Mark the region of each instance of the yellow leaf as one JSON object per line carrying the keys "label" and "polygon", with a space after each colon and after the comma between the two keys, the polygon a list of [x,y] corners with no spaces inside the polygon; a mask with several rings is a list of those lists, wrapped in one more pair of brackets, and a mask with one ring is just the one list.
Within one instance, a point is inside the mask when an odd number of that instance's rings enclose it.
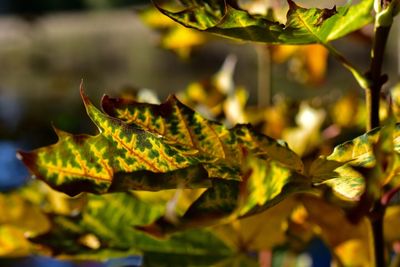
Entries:
{"label": "yellow leaf", "polygon": [[25,235],[29,236],[38,234],[46,232],[50,227],[50,223],[47,218],[42,212],[38,206],[33,205],[27,201],[17,194],[0,194],[0,225],[11,225],[21,230]]}
{"label": "yellow leaf", "polygon": [[[301,201],[306,209],[308,215],[307,222],[314,225],[314,233],[320,236],[326,242],[328,246],[335,250],[342,262],[347,263],[360,263],[369,262],[371,259],[369,248],[370,240],[370,225],[366,218],[362,219],[358,224],[354,224],[349,221],[341,208],[327,202],[320,198],[312,196],[302,196]],[[369,266],[367,265],[345,265],[346,266]],[[350,251],[358,251],[354,254]]]}
{"label": "yellow leaf", "polygon": [[203,45],[206,41],[206,37],[202,34],[196,31],[186,28],[182,26],[176,26],[169,30],[167,34],[162,37],[161,45],[165,48],[170,49],[178,53],[181,58],[186,59],[189,57],[191,49],[195,46]]}
{"label": "yellow leaf", "polygon": [[321,83],[324,80],[327,66],[327,62],[328,52],[322,45],[316,44],[312,44],[310,45],[296,46],[286,45],[282,45],[273,47],[272,54],[272,58],[274,62],[279,63],[283,63],[290,60],[290,69],[294,76],[297,80],[316,85]]}
{"label": "yellow leaf", "polygon": [[336,255],[340,258],[341,262],[344,266],[370,267],[371,263],[367,248],[369,246],[365,242],[365,240],[357,239],[353,239],[343,243],[336,247],[335,251]]}
{"label": "yellow leaf", "polygon": [[31,246],[29,242],[24,235],[24,231],[15,226],[9,225],[0,225],[0,257],[19,257],[28,256],[31,252]]}
{"label": "yellow leaf", "polygon": [[152,7],[140,12],[140,16],[141,20],[151,27],[160,29],[161,28],[167,28],[176,26],[176,23],[171,19],[166,16],[162,16],[156,9]]}
{"label": "yellow leaf", "polygon": [[238,250],[242,249],[253,250],[261,250],[270,249],[284,242],[285,240],[285,232],[286,220],[296,205],[294,198],[288,198],[275,206],[261,213],[244,219],[236,220],[234,222],[227,224],[213,227],[213,229],[217,235],[229,245]]}
{"label": "yellow leaf", "polygon": [[384,220],[384,237],[386,242],[389,243],[396,241],[400,241],[400,207],[400,206],[395,205],[397,206],[389,206],[386,210]]}
{"label": "yellow leaf", "polygon": [[164,190],[156,192],[142,191],[134,191],[134,195],[138,196],[143,202],[151,204],[163,204],[167,205],[176,195],[177,197],[177,191],[180,191],[176,203],[174,207],[177,215],[183,215],[190,206],[206,189],[172,189],[170,190]]}
{"label": "yellow leaf", "polygon": [[326,71],[327,63],[328,52],[326,48],[321,45],[315,44],[302,47],[302,52],[305,58],[305,65],[307,69],[308,77],[308,82],[312,84],[320,84],[324,80]]}

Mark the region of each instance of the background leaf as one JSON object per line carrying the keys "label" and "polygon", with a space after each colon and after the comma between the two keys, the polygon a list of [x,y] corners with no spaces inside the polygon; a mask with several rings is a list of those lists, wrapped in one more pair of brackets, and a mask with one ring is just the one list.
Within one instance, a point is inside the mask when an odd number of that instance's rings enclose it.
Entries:
{"label": "background leaf", "polygon": [[79,216],[55,216],[52,221],[54,226],[50,231],[33,239],[34,242],[44,245],[51,249],[54,254],[66,258],[80,258],[103,259],[117,256],[120,257],[130,255],[144,255],[146,261],[147,257],[156,261],[171,255],[181,255],[182,259],[198,259],[207,255],[214,259],[220,259],[230,255],[231,250],[211,232],[206,230],[196,230],[179,233],[164,240],[155,239],[135,229],[134,225],[146,224],[151,222],[160,216],[165,212],[165,203],[155,204],[147,204],[131,194],[127,193],[116,193],[104,195],[89,195],[87,205]]}

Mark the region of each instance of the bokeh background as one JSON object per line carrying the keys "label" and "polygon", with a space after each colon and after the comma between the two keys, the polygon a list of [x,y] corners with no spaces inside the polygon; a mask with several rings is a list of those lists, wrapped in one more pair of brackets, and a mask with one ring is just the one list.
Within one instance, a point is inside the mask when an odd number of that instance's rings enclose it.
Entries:
{"label": "bokeh background", "polygon": [[[20,149],[28,150],[53,143],[57,140],[50,124],[72,133],[96,133],[85,113],[79,95],[79,84],[83,78],[87,93],[96,104],[104,93],[114,96],[133,88],[150,88],[162,99],[171,93],[183,90],[191,81],[204,79],[215,73],[229,54],[235,54],[238,60],[234,78],[236,83],[245,87],[249,92],[249,104],[257,105],[258,67],[257,49],[253,45],[214,38],[209,42],[194,49],[189,58],[183,59],[172,52],[161,48],[159,44],[160,37],[159,33],[142,22],[136,11],[145,8],[151,1],[119,0],[47,0],[37,1],[15,0],[0,0],[0,187],[2,191],[15,188],[30,178],[25,169],[15,156],[15,150]],[[328,58],[325,79],[316,85],[300,83],[291,77],[288,64],[274,64],[272,70],[272,90],[274,95],[283,94],[295,99],[322,97],[334,97],[348,90],[353,90],[361,96],[361,91],[348,73],[332,59]],[[368,67],[369,44],[364,39],[368,37],[368,28],[364,36],[353,35],[334,44],[359,66]],[[397,20],[388,44],[385,70],[395,83],[398,76],[398,35],[399,29]],[[72,266],[72,263],[58,263],[40,258],[12,261],[1,261],[0,266],[57,266]],[[317,5],[327,7],[344,1],[305,1],[297,1],[305,5]],[[100,266],[98,262],[84,265],[87,266]],[[133,266],[137,258],[130,262]]]}

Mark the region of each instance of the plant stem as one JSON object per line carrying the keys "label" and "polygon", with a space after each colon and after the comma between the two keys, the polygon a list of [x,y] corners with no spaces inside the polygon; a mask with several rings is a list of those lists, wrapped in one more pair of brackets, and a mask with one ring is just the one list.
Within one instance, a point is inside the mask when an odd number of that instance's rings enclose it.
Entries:
{"label": "plant stem", "polygon": [[383,222],[385,211],[385,207],[378,202],[374,206],[368,217],[371,224],[371,228],[373,237],[371,241],[373,245],[371,247],[373,250],[373,259],[375,267],[386,266],[385,263],[384,239],[383,230]]}
{"label": "plant stem", "polygon": [[[384,25],[379,23],[378,16],[381,14],[377,14],[375,24],[374,33],[374,37],[371,52],[371,61],[369,70],[366,75],[368,79],[367,87],[365,87],[366,93],[365,97],[367,110],[367,131],[380,126],[379,112],[380,96],[382,87],[388,77],[382,74],[382,68],[385,49],[391,26],[391,22]],[[385,266],[385,254],[384,247],[385,245],[383,233],[383,221],[385,213],[385,206],[381,204],[381,199],[377,198],[375,201],[368,215],[371,224],[373,239],[372,237],[373,247],[373,256],[374,266],[377,267]],[[387,8],[391,1],[390,0],[381,1],[381,8],[383,9]]]}
{"label": "plant stem", "polygon": [[366,90],[366,102],[368,115],[367,130],[370,130],[374,128],[379,126],[379,109],[380,95],[382,86],[385,82],[385,78],[382,74],[382,69],[384,53],[386,44],[390,30],[390,26],[386,27],[377,27],[375,30],[375,35],[371,52],[371,61],[370,68],[368,72],[368,76],[370,81],[370,85]]}

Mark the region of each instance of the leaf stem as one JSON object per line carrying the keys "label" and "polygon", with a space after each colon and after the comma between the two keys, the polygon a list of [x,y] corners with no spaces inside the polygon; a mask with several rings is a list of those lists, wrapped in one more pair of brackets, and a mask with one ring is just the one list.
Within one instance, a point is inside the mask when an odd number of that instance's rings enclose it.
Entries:
{"label": "leaf stem", "polygon": [[322,43],[325,47],[335,59],[339,61],[345,68],[351,72],[353,76],[361,87],[363,88],[367,88],[369,83],[367,77],[360,72],[355,66],[338,51],[335,47],[328,43]]}

